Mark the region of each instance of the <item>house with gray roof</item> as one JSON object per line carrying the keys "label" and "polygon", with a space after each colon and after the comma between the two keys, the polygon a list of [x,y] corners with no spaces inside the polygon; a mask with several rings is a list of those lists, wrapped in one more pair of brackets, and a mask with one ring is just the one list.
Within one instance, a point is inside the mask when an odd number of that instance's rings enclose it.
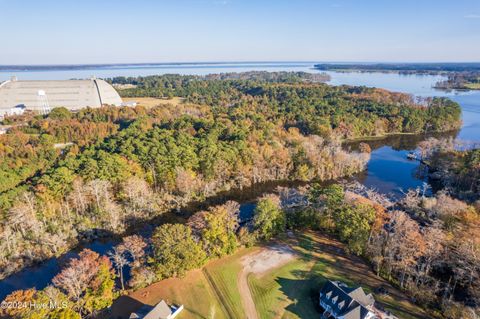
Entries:
{"label": "house with gray roof", "polygon": [[337,281],[327,281],[320,292],[320,299],[319,303],[323,310],[322,318],[347,319],[373,319],[377,318],[373,310],[375,300],[371,294],[367,295],[361,287],[352,288],[341,282]]}
{"label": "house with gray roof", "polygon": [[176,317],[183,309],[183,305],[179,306],[180,307],[174,306],[170,306],[162,299],[157,305],[153,307],[148,305],[146,305],[130,315],[129,319],[172,319]]}

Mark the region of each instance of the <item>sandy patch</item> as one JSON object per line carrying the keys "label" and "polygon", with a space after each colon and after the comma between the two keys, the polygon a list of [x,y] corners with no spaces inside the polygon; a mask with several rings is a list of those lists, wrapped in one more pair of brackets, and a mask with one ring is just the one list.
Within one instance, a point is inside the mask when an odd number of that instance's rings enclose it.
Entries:
{"label": "sandy patch", "polygon": [[263,274],[274,268],[280,267],[295,258],[295,253],[292,248],[286,245],[277,245],[267,247],[257,252],[244,256],[241,261],[243,268],[239,275],[238,284],[243,306],[245,310],[246,319],[258,319],[258,315],[256,309],[248,284],[248,275],[252,273],[258,276]]}
{"label": "sandy patch", "polygon": [[283,265],[291,260],[295,257],[295,253],[292,248],[286,245],[275,245],[263,249],[255,253],[248,255],[244,256],[241,260],[243,267],[244,265],[243,271],[247,273],[253,273],[257,275],[260,275],[274,268],[279,267]]}

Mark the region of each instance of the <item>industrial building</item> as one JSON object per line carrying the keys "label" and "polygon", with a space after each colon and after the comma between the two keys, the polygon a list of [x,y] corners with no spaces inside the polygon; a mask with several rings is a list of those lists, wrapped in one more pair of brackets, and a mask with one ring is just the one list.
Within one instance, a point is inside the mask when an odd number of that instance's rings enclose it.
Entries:
{"label": "industrial building", "polygon": [[107,105],[122,106],[122,100],[116,90],[109,84],[103,80],[93,78],[85,80],[60,80],[38,81],[19,81],[15,76],[11,80],[0,83],[0,118],[6,115],[22,114],[24,110],[30,110],[45,114],[55,107],[64,107],[70,110],[78,110],[87,107],[95,108]]}

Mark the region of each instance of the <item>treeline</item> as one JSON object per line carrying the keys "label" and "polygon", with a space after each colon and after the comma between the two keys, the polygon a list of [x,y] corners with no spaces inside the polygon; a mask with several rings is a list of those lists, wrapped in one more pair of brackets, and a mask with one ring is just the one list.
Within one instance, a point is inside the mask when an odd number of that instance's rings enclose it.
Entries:
{"label": "treeline", "polygon": [[120,76],[107,79],[105,80],[114,85],[125,85],[125,84],[146,86],[169,87],[171,83],[176,83],[175,87],[181,87],[184,82],[178,82],[185,78],[187,81],[194,80],[245,80],[256,81],[279,82],[325,82],[330,80],[330,76],[325,73],[291,72],[287,72],[283,71],[279,72],[255,71],[237,73],[233,72],[216,74],[210,74],[202,76],[196,75],[183,76],[181,75],[172,74],[161,76],[133,77],[128,77]]}
{"label": "treeline", "polygon": [[223,80],[193,76],[165,75],[130,79],[129,83],[136,84],[135,88],[120,90],[120,95],[132,97],[162,97],[181,96],[191,103],[211,105],[214,113],[227,113],[231,116],[254,117],[260,112],[270,122],[279,123],[285,127],[297,127],[305,134],[314,134],[327,137],[333,134],[346,138],[356,138],[366,136],[375,136],[393,133],[413,133],[447,131],[459,128],[461,110],[459,104],[443,98],[426,99],[420,103],[416,103],[410,95],[390,92],[385,90],[372,88],[341,86],[334,87],[319,83],[311,83],[303,81],[292,81],[287,78],[281,81],[228,79]]}

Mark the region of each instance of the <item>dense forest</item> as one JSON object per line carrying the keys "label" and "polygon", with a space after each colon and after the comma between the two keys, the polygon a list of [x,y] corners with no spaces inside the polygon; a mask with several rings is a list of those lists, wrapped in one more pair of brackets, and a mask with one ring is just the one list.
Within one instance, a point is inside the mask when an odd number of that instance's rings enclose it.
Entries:
{"label": "dense forest", "polygon": [[329,138],[332,134],[345,138],[353,138],[384,135],[390,133],[418,133],[455,130],[461,125],[459,120],[461,111],[459,105],[447,99],[438,98],[415,101],[409,94],[395,93],[380,89],[363,87],[338,86],[334,87],[319,83],[311,83],[311,74],[305,79],[303,73],[267,73],[273,81],[258,81],[259,74],[254,72],[248,80],[231,80],[232,76],[226,75],[223,80],[218,80],[216,76],[201,77],[172,75],[131,78],[113,78],[111,83],[133,84],[137,87],[119,91],[123,96],[150,97],[164,98],[174,96],[184,97],[190,103],[211,105],[214,113],[220,112],[232,115],[240,109],[246,114],[260,111],[266,120],[283,125],[285,128],[296,127],[304,134],[314,134]]}
{"label": "dense forest", "polygon": [[[364,152],[349,152],[341,147],[341,140],[394,133],[414,133],[453,130],[460,126],[460,106],[447,99],[425,99],[418,102],[408,95],[370,88],[345,86],[333,87],[320,83],[320,79],[300,73],[253,73],[202,77],[173,75],[112,79],[112,83],[129,84],[135,86],[121,91],[122,96],[159,97],[179,96],[186,98],[182,104],[151,107],[85,109],[74,114],[63,108],[54,109],[48,116],[28,114],[3,120],[11,126],[7,134],[0,135],[0,178],[0,278],[24,266],[64,252],[77,243],[101,235],[121,234],[129,228],[193,201],[199,201],[223,191],[272,180],[329,180],[351,175],[363,170],[369,158],[368,147],[359,148]],[[112,299],[111,262],[91,252],[86,252],[70,267],[85,272],[85,265],[95,265],[96,272],[86,271],[83,286],[71,292],[67,277],[71,269],[54,281],[55,287],[48,293],[75,301],[77,313],[87,316],[107,306]],[[178,229],[173,235],[190,240],[189,236],[215,242],[206,249],[207,257],[231,253],[239,243],[252,242],[247,232],[244,239],[236,239],[238,227],[233,223],[223,226],[230,232],[220,238],[216,230],[205,232],[194,227]],[[154,249],[158,262],[152,272],[140,272],[148,279],[137,279],[140,283],[177,274],[183,270],[169,270],[162,248]],[[266,239],[272,236],[271,224],[276,230],[285,228],[282,220],[262,226],[264,216],[255,220],[262,232],[257,238]],[[138,239],[118,251],[123,254],[135,248],[142,241]],[[29,291],[23,297],[44,298],[46,292]],[[207,213],[201,224],[219,225]],[[270,211],[275,209],[275,200],[270,199],[265,208]],[[163,233],[157,237],[159,247],[165,247]],[[57,318],[59,314],[48,314],[43,317]],[[361,244],[354,251],[364,253]]]}
{"label": "dense forest", "polygon": [[472,202],[480,199],[480,150],[478,149],[463,151],[452,149],[436,149],[429,157],[429,169],[431,178],[437,180],[441,183],[441,187],[449,190],[449,192],[462,199]]}

